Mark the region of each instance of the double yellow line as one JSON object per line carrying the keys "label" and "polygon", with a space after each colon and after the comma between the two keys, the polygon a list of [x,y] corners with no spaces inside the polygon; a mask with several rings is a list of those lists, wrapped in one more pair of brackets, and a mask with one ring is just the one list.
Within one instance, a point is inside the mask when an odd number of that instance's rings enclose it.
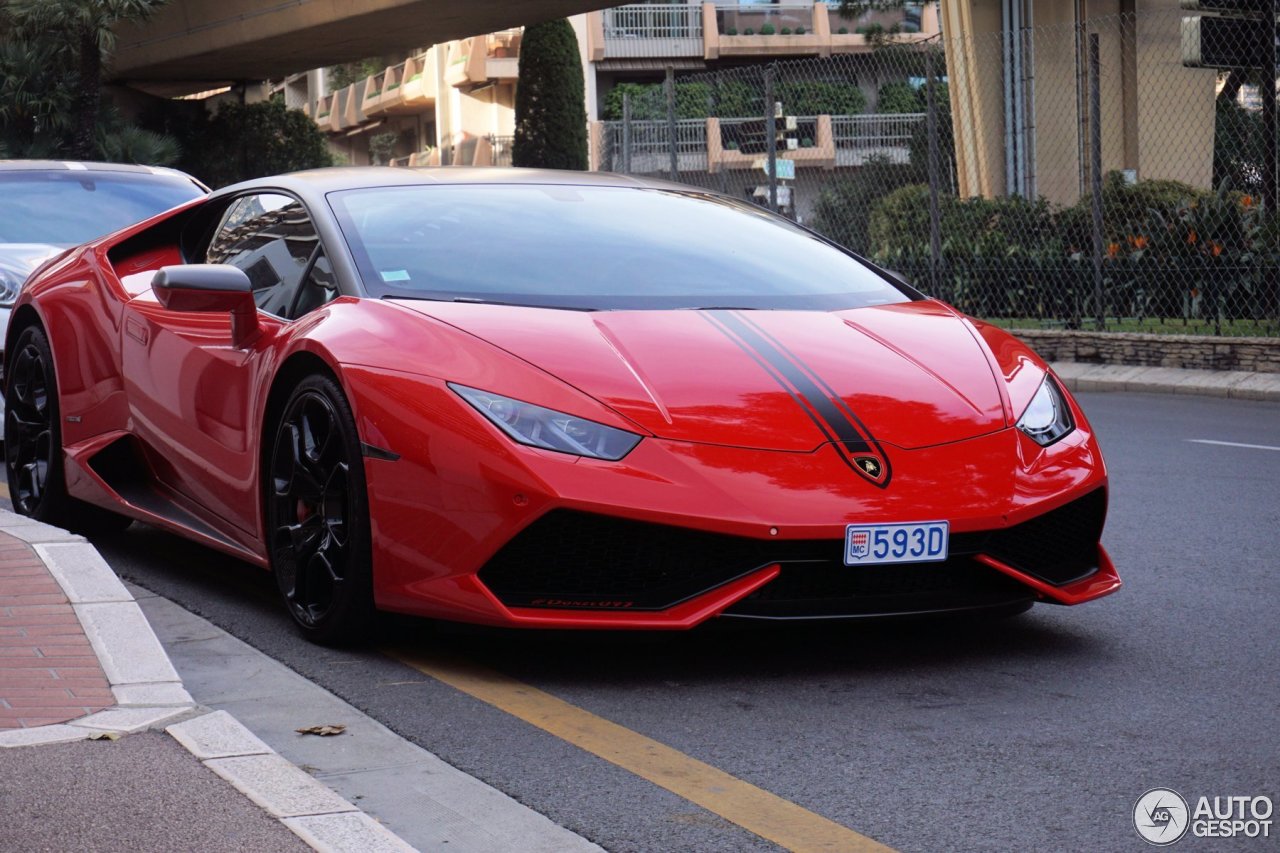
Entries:
{"label": "double yellow line", "polygon": [[889,847],[672,748],[502,674],[457,657],[389,649],[385,653],[411,667],[649,781],[780,846],[795,851],[839,851],[845,853],[892,851]]}

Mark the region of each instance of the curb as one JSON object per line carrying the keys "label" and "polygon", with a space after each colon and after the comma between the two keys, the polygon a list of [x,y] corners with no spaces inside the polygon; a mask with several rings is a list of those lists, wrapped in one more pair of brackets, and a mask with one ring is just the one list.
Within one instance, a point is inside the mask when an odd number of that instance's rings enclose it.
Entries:
{"label": "curb", "polygon": [[210,712],[196,705],[136,601],[90,542],[79,535],[0,509],[0,531],[29,544],[63,590],[101,664],[117,705],[66,723],[0,732],[0,748],[60,744],[108,734],[125,735],[161,727],[203,764],[267,812],[315,850],[401,853],[415,849],[342,797],[276,753],[226,711]]}
{"label": "curb", "polygon": [[1049,365],[1070,391],[1119,391],[1176,394],[1187,394],[1246,400],[1280,402],[1280,374],[1239,371],[1219,371],[1158,367],[1111,365],[1056,361]]}

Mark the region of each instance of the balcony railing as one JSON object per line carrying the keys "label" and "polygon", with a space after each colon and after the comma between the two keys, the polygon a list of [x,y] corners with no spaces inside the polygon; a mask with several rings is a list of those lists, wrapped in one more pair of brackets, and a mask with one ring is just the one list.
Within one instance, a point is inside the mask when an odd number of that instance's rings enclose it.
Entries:
{"label": "balcony railing", "polygon": [[813,32],[814,10],[812,4],[798,5],[759,5],[719,6],[716,11],[719,34],[731,36],[740,35],[781,34],[785,28],[790,34],[798,30],[803,34]]}
{"label": "balcony railing", "polygon": [[843,116],[833,116],[833,134],[837,148],[872,148],[876,149],[909,147],[913,135],[918,125],[926,119],[926,113],[906,113],[902,114],[878,114]]}
{"label": "balcony railing", "polygon": [[690,5],[632,5],[604,9],[604,39],[702,39],[702,14],[700,6]]}
{"label": "balcony railing", "polygon": [[702,9],[697,5],[631,5],[606,9],[601,13],[605,56],[613,58],[647,57],[702,56],[704,51],[703,40]]}
{"label": "balcony railing", "polygon": [[[603,145],[602,168],[606,171],[645,173],[667,171],[670,166],[671,143],[670,128],[666,121],[630,121],[629,139],[624,130],[622,121],[604,121],[603,126]],[[683,119],[676,122],[675,142],[678,170],[683,171],[706,171],[708,162],[707,133],[707,119]]]}

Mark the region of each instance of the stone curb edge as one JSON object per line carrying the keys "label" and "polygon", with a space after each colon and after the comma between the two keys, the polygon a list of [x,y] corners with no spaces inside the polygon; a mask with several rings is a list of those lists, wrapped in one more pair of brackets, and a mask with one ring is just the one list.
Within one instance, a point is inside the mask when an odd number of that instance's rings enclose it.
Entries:
{"label": "stone curb edge", "polygon": [[1055,361],[1049,366],[1071,391],[1119,391],[1212,396],[1235,399],[1280,402],[1280,374],[1232,371],[1195,370],[1174,368],[1113,365]]}
{"label": "stone curb edge", "polygon": [[64,591],[102,666],[117,705],[67,723],[0,732],[0,748],[59,744],[108,735],[125,735],[165,726],[164,730],[204,764],[316,850],[402,853],[415,849],[326,786],[278,755],[226,711],[209,712],[194,703],[136,601],[90,542],[70,532],[0,509],[0,531],[29,544]]}

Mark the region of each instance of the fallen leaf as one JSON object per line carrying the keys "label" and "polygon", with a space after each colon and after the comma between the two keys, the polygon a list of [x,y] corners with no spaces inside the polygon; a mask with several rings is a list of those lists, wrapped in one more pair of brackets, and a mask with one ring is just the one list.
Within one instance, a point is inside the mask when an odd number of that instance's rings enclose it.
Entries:
{"label": "fallen leaf", "polygon": [[100,731],[92,733],[88,737],[89,740],[104,740],[115,741],[120,739],[121,735],[120,733],[112,731]]}
{"label": "fallen leaf", "polygon": [[332,736],[344,733],[347,726],[340,724],[334,725],[320,725],[296,729],[295,731],[301,734],[310,734],[322,736]]}

